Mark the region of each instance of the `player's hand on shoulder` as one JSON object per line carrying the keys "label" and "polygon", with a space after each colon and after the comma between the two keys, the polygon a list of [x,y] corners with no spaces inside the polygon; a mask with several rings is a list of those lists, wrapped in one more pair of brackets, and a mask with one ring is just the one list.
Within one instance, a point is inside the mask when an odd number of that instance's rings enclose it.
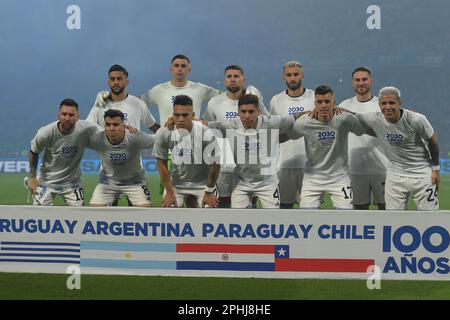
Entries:
{"label": "player's hand on shoulder", "polygon": [[164,127],[168,128],[170,130],[174,130],[175,126],[175,123],[173,117],[169,117],[166,122],[165,121]]}
{"label": "player's hand on shoulder", "polygon": [[129,133],[134,134],[136,134],[139,130],[136,128],[130,125],[124,125],[127,130],[128,128]]}
{"label": "player's hand on shoulder", "polygon": [[107,101],[111,99],[111,95],[109,91],[101,91],[97,93],[96,99],[94,105],[95,106],[99,108],[105,107],[107,103]]}

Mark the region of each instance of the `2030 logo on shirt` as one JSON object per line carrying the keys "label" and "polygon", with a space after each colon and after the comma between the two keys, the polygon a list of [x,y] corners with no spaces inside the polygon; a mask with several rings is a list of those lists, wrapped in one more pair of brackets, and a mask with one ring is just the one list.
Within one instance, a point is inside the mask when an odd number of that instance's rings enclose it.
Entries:
{"label": "2030 logo on shirt", "polygon": [[387,142],[392,145],[398,145],[396,146],[403,144],[403,135],[398,133],[387,133],[386,136]]}
{"label": "2030 logo on shirt", "polygon": [[188,156],[192,155],[193,151],[192,149],[188,148],[182,148],[176,147],[173,153],[177,155],[178,155],[178,157]]}
{"label": "2030 logo on shirt", "polygon": [[323,132],[318,132],[318,140],[321,145],[329,145],[333,144],[336,138],[336,133],[333,131],[325,131]]}
{"label": "2030 logo on shirt", "polygon": [[250,143],[246,142],[244,145],[244,148],[245,152],[250,152],[254,151],[259,152],[262,146],[260,142]]}
{"label": "2030 logo on shirt", "polygon": [[294,107],[289,107],[288,110],[288,115],[294,115],[301,112],[304,112],[305,110],[303,106],[292,106]]}
{"label": "2030 logo on shirt", "polygon": [[225,112],[225,117],[228,119],[233,119],[237,117],[238,117],[238,112]]}
{"label": "2030 logo on shirt", "polygon": [[71,159],[75,157],[78,153],[78,146],[76,145],[72,146],[70,146],[62,147],[61,151],[61,155],[65,158],[67,159]]}
{"label": "2030 logo on shirt", "polygon": [[124,153],[113,153],[113,152],[109,154],[110,158],[109,156],[112,165],[120,166],[125,164],[127,160],[127,154],[123,152]]}

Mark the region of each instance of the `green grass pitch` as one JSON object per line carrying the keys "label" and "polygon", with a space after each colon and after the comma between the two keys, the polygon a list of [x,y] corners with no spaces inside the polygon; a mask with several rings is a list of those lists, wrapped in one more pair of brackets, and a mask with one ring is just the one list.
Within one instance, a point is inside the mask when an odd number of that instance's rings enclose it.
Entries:
{"label": "green grass pitch", "polygon": [[[173,277],[147,276],[115,276],[81,275],[81,290],[68,290],[66,286],[67,275],[11,273],[0,273],[0,299],[85,299],[89,300],[104,299],[197,300],[281,300],[338,299],[367,299],[371,300],[386,299],[450,299],[450,281],[393,281],[381,280],[381,290],[369,290],[366,286],[366,280],[301,280],[279,279],[229,278]],[[0,174],[0,204],[21,205],[27,204],[27,192],[23,186],[23,174]],[[439,197],[441,210],[450,210],[450,176],[442,175],[440,193]],[[158,176],[148,176],[147,180],[152,193],[153,206],[160,206],[159,185]],[[85,188],[85,199],[88,203],[98,178],[94,175],[85,175],[83,179]],[[331,207],[328,199],[323,207]],[[61,199],[57,199],[56,204],[62,204]],[[119,205],[126,205],[123,198]],[[411,203],[410,208],[415,208]]]}

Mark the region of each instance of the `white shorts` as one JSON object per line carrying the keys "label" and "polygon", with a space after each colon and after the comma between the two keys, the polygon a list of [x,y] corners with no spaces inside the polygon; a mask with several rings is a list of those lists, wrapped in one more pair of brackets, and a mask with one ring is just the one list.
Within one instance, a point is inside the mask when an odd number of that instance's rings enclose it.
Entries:
{"label": "white shorts", "polygon": [[235,175],[234,172],[220,172],[218,178],[216,182],[216,187],[218,192],[218,196],[221,197],[230,197],[232,193],[234,185],[234,179]]}
{"label": "white shorts", "polygon": [[43,185],[39,185],[36,189],[36,193],[32,195],[33,201],[33,205],[49,206],[53,205],[53,199],[58,195],[64,199],[65,205],[70,206],[84,206],[84,192],[82,183],[71,186],[58,188]]}
{"label": "white shorts", "polygon": [[283,204],[289,204],[294,203],[299,201],[299,196],[301,192],[304,169],[302,168],[281,168],[278,172],[279,185],[280,195],[280,202]]}
{"label": "white shorts", "polygon": [[406,210],[407,206],[408,198],[410,195],[415,202],[418,210],[438,210],[439,208],[438,193],[436,189],[436,185],[432,185],[431,176],[422,178],[415,178],[390,174],[386,178],[385,192],[386,206],[386,210]]}
{"label": "white shorts", "polygon": [[381,204],[385,204],[384,194],[384,190],[386,175],[351,175],[351,182],[353,193],[353,205],[361,205],[372,204],[376,205]]}
{"label": "white shorts", "polygon": [[110,206],[114,201],[118,199],[121,194],[125,194],[134,206],[144,206],[151,205],[151,195],[147,185],[145,184],[131,185],[127,185],[123,186],[104,184],[100,183],[96,186],[89,204],[94,205],[101,205]]}
{"label": "white shorts", "polygon": [[[181,189],[173,188],[176,198],[177,203],[177,207],[183,207],[184,204],[188,196],[195,196],[197,199],[197,207],[201,208],[203,206],[202,201],[205,190],[204,188],[202,189]],[[213,192],[216,194],[217,192],[218,191]],[[165,191],[164,194],[165,196]]]}
{"label": "white shorts", "polygon": [[307,178],[303,178],[303,184],[301,194],[300,208],[311,209],[319,209],[323,195],[326,191],[330,194],[334,209],[353,209],[352,198],[352,189],[349,177],[345,177],[327,184],[325,181],[317,181],[317,179],[311,180]]}
{"label": "white shorts", "polygon": [[231,208],[246,208],[250,206],[252,202],[252,198],[256,196],[259,200],[262,208],[279,208],[280,204],[279,197],[279,190],[277,185],[272,185],[274,186],[269,186],[263,190],[253,191],[242,190],[238,187],[235,187],[232,193],[231,198]]}

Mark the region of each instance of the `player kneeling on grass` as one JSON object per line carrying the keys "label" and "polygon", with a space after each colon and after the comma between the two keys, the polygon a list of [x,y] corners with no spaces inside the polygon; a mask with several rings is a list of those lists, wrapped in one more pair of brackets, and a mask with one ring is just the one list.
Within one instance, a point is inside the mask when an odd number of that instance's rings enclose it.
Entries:
{"label": "player kneeling on grass", "polygon": [[94,150],[100,155],[102,163],[101,169],[99,175],[99,182],[94,191],[90,203],[91,206],[107,206],[112,204],[122,193],[126,195],[130,201],[134,206],[147,207],[151,206],[151,196],[145,180],[145,172],[141,164],[140,157],[140,151],[143,149],[148,149],[152,147],[154,143],[154,135],[141,132],[137,132],[132,135],[126,128],[124,121],[124,115],[120,110],[110,109],[105,112],[104,117],[105,129],[92,137],[88,147]]}
{"label": "player kneeling on grass", "polygon": [[[61,196],[64,200],[65,204],[69,206],[82,206],[84,201],[84,196],[81,178],[80,162],[86,147],[92,135],[101,129],[101,127],[88,121],[79,120],[78,105],[73,99],[64,99],[60,104],[58,116],[58,121],[53,122],[44,127],[40,128],[31,143],[31,147],[29,155],[30,174],[26,183],[33,197],[33,205],[52,205],[56,195]],[[40,152],[43,152],[42,164],[36,177],[37,166]]]}
{"label": "player kneeling on grass", "polygon": [[[195,116],[192,100],[188,95],[177,95],[173,103],[173,120],[176,127],[172,130],[166,127],[159,129],[156,135],[153,154],[157,160],[157,164],[161,179],[165,189],[162,202],[162,207],[180,207],[184,204],[188,207],[218,207],[218,201],[214,192],[214,188],[220,169],[218,147],[211,131],[201,123],[193,120]],[[170,174],[167,166],[170,149],[172,156],[172,164]]]}
{"label": "player kneeling on grass", "polygon": [[430,123],[424,115],[401,108],[400,91],[394,87],[384,87],[379,92],[379,104],[381,112],[357,114],[358,119],[367,127],[372,129],[375,133],[382,149],[390,162],[387,168],[385,190],[386,210],[403,210],[407,208],[408,197],[411,195],[417,206],[418,210],[439,210],[438,195],[438,189],[440,180],[439,149],[437,137]]}

